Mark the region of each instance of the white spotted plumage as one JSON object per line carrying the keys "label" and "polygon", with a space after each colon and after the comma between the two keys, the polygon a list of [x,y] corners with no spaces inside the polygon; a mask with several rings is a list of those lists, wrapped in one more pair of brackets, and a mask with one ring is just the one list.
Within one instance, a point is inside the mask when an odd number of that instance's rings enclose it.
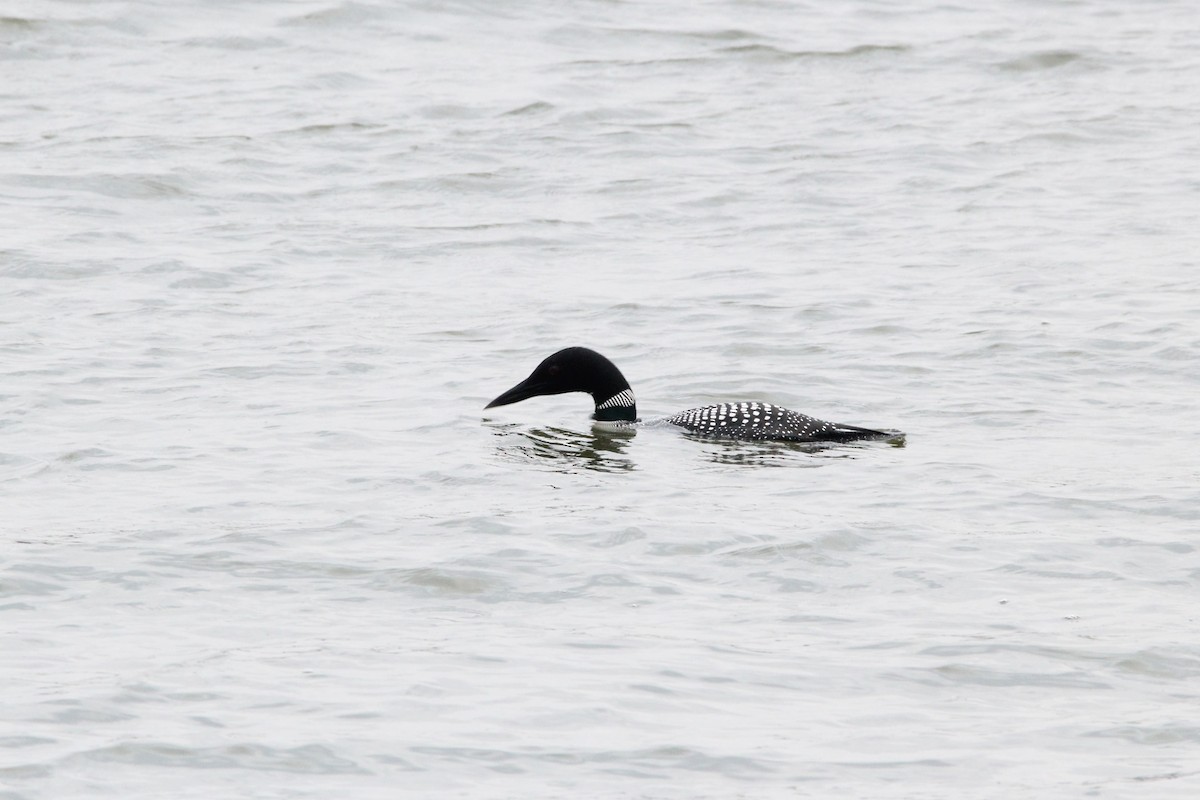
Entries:
{"label": "white spotted plumage", "polygon": [[757,402],[742,402],[689,409],[667,418],[663,421],[688,429],[692,433],[723,438],[802,441],[818,439],[841,430],[841,426],[770,404]]}

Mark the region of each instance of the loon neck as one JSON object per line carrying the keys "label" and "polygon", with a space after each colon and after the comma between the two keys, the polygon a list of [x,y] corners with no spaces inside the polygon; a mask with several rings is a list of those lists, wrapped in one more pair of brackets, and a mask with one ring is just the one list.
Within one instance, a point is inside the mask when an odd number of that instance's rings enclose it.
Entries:
{"label": "loon neck", "polygon": [[599,394],[593,394],[596,403],[593,418],[597,421],[614,421],[631,422],[636,421],[637,417],[635,396],[626,383],[625,388],[601,401]]}

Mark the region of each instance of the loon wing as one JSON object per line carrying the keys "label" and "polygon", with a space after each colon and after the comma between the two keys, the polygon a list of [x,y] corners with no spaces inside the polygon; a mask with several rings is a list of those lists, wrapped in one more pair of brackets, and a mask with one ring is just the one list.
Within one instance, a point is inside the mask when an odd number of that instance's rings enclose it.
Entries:
{"label": "loon wing", "polygon": [[885,439],[894,437],[894,433],[824,421],[775,405],[758,402],[744,402],[693,408],[667,418],[665,422],[684,428],[695,434],[717,438],[805,442],[826,441],[842,442],[869,439]]}

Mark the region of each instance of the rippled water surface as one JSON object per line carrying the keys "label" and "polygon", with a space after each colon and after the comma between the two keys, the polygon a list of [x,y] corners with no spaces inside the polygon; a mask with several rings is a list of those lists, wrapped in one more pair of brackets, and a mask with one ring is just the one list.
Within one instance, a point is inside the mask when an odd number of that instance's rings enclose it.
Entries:
{"label": "rippled water surface", "polygon": [[[1191,2],[709,3],[20,2],[0,17],[0,193],[5,211],[0,251],[0,798],[611,798],[1195,798],[1200,791],[1200,481],[1196,413],[1200,387],[1200,26]],[[824,448],[692,440],[669,429],[593,430],[586,395],[560,395],[482,411],[550,352],[576,343],[604,351],[626,372],[648,417],[720,400],[767,400],[838,422],[904,429],[906,447],[875,443]]]}

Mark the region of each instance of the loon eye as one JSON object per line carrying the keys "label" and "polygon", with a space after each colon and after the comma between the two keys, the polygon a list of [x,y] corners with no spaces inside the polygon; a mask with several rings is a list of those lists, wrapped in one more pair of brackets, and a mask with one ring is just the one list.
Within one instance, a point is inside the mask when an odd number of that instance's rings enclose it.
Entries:
{"label": "loon eye", "polygon": [[554,365],[550,365],[547,369],[547,374],[550,376],[557,376],[561,371],[561,367],[555,363]]}

